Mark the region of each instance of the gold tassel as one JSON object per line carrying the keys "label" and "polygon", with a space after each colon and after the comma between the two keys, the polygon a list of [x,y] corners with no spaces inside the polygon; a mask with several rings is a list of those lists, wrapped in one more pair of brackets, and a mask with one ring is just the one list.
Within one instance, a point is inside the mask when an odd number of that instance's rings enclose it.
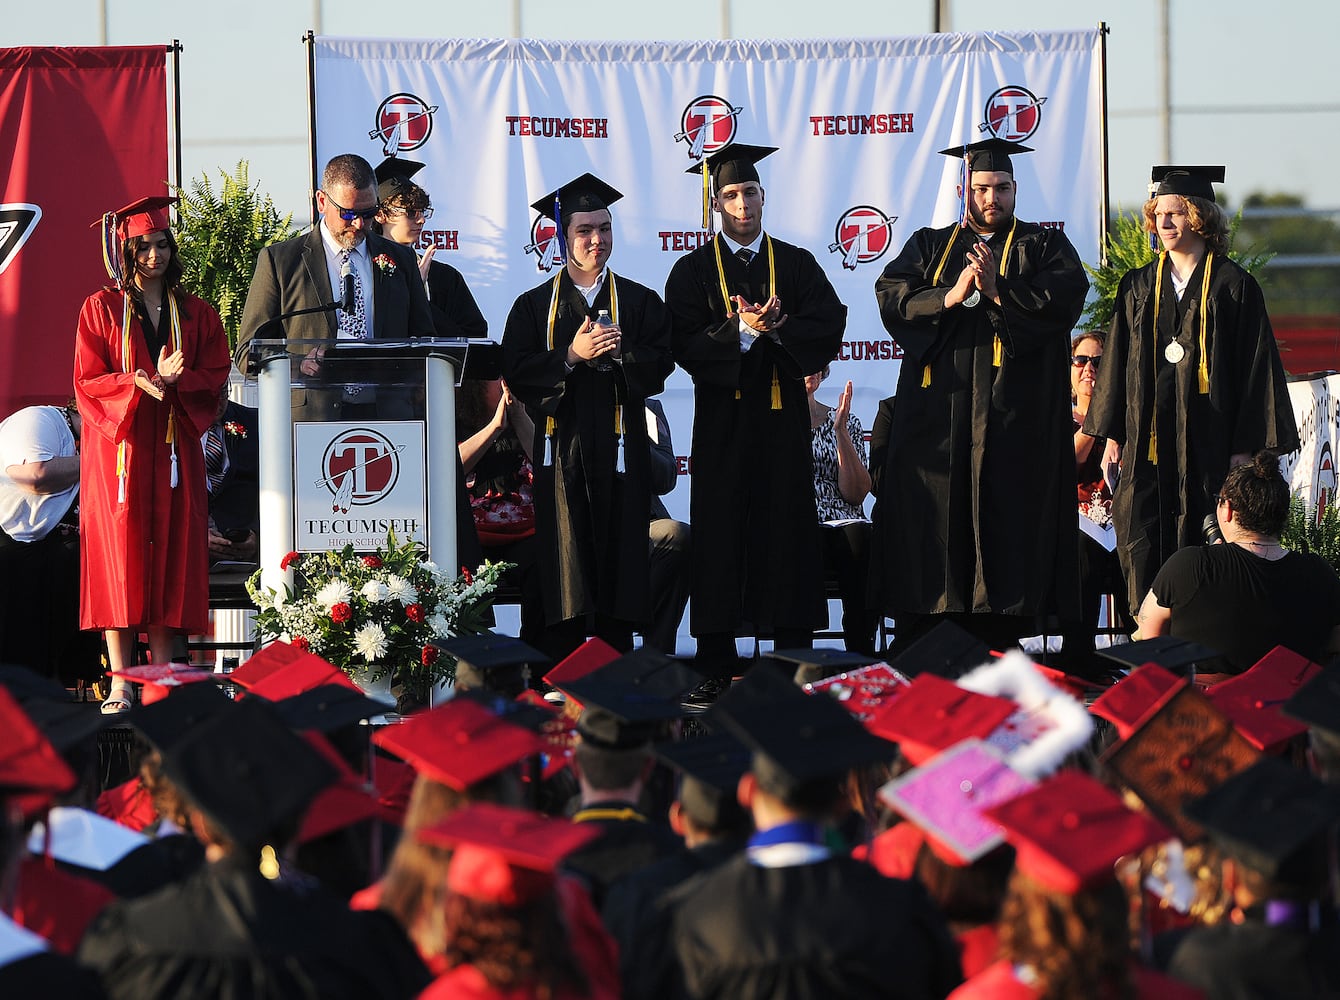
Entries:
{"label": "gold tassel", "polygon": [[1003,350],[1002,343],[999,337],[995,336],[993,339],[993,367],[1000,368],[1002,364],[1003,354]]}
{"label": "gold tassel", "polygon": [[1158,465],[1156,428],[1151,422],[1151,427],[1149,440],[1148,459],[1151,464]]}
{"label": "gold tassel", "polygon": [[274,848],[270,845],[265,845],[262,849],[259,870],[263,877],[270,881],[278,878],[280,873],[280,866]]}
{"label": "gold tassel", "polygon": [[741,399],[741,393],[738,387],[735,393],[735,400],[738,401]]}
{"label": "gold tassel", "polygon": [[931,369],[929,365],[923,366],[923,372],[921,384],[921,388],[929,388],[932,382]]}
{"label": "gold tassel", "polygon": [[771,409],[775,411],[782,409],[781,389],[777,370],[774,366],[771,389]]}

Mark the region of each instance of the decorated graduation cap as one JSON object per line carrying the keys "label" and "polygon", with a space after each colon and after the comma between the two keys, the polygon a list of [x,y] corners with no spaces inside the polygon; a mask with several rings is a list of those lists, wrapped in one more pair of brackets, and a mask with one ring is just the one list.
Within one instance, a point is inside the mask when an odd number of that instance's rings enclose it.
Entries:
{"label": "decorated graduation cap", "polygon": [[606,210],[623,197],[622,193],[591,173],[587,172],[543,196],[530,206],[544,217],[554,220],[561,254],[566,254],[565,217],[574,213]]}
{"label": "decorated graduation cap", "polygon": [[1151,187],[1153,196],[1172,195],[1195,197],[1214,202],[1215,197],[1212,185],[1216,183],[1222,184],[1225,179],[1225,167],[1221,165],[1210,166],[1158,165],[1151,168]]}
{"label": "decorated graduation cap", "polygon": [[482,634],[446,638],[433,640],[433,644],[457,659],[455,683],[461,690],[482,689],[514,696],[528,687],[533,665],[548,664],[549,658],[517,638],[486,632]]}
{"label": "decorated graduation cap", "polygon": [[119,209],[105,213],[100,219],[92,223],[90,227],[101,227],[104,263],[110,277],[120,284],[124,278],[121,256],[121,247],[131,237],[145,236],[170,227],[168,208],[179,200],[176,196],[159,195],[141,198]]}
{"label": "decorated graduation cap", "polygon": [[740,778],[750,769],[752,754],[750,748],[732,733],[720,729],[704,733],[689,739],[660,743],[653,748],[656,755],[678,769],[682,775],[678,798],[683,809],[694,822],[710,830],[741,829],[749,823],[748,815],[738,801],[737,790]]}
{"label": "decorated graduation cap", "polygon": [[475,803],[457,811],[436,824],[418,830],[415,835],[421,842],[454,849],[447,873],[447,890],[477,901],[515,907],[536,899],[553,889],[555,868],[562,858],[602,835],[594,824],[575,824],[536,812],[487,803]]}
{"label": "decorated graduation cap", "polygon": [[1032,152],[1033,148],[1011,141],[993,137],[978,142],[948,147],[937,152],[941,155],[963,159],[971,172],[1004,172],[1013,175],[1014,170],[1010,155]]}
{"label": "decorated graduation cap", "polygon": [[761,181],[755,164],[777,151],[777,147],[771,147],[732,142],[704,158],[698,163],[686,169],[685,173],[701,175],[702,183],[703,227],[710,230],[712,226],[711,197],[723,187],[734,184]]}
{"label": "decorated graduation cap", "polygon": [[1245,672],[1211,687],[1207,692],[1208,699],[1227,716],[1252,745],[1268,753],[1281,752],[1290,739],[1303,733],[1307,727],[1302,723],[1285,715],[1281,709],[1310,680],[1322,672],[1321,666],[1282,646],[1277,646]]}
{"label": "decorated graduation cap", "polygon": [[213,683],[217,677],[212,671],[194,667],[185,664],[161,663],[129,667],[120,672],[120,676],[129,681],[142,685],[142,704],[149,705],[166,698],[172,689],[196,683]]}
{"label": "decorated graduation cap", "polygon": [[984,815],[1004,828],[1006,839],[1016,847],[1016,869],[1051,889],[1063,893],[1073,893],[1099,885],[1113,877],[1113,866],[1122,857],[1172,837],[1171,831],[1150,815],[1129,809],[1115,792],[1079,771],[1064,770],[1034,789],[985,810]]}
{"label": "decorated graduation cap", "polygon": [[904,756],[914,765],[920,765],[942,751],[967,738],[986,738],[1015,713],[1018,706],[1010,699],[970,691],[934,674],[923,674],[868,722],[867,727],[873,734],[898,744]]}
{"label": "decorated graduation cap", "polygon": [[1264,757],[1251,768],[1236,775],[1206,795],[1186,804],[1187,814],[1204,826],[1221,849],[1271,880],[1301,887],[1315,886],[1324,878],[1325,832],[1340,819],[1340,789],[1324,784],[1308,773],[1277,758]]}
{"label": "decorated graduation cap", "polygon": [[805,649],[775,650],[767,655],[771,658],[796,665],[796,683],[811,683],[840,672],[854,670],[878,662],[876,657],[840,649],[817,648]]}
{"label": "decorated graduation cap", "polygon": [[539,735],[523,726],[502,719],[478,702],[467,698],[456,698],[434,709],[414,715],[402,724],[383,728],[373,738],[373,744],[406,760],[424,777],[462,791],[513,764],[544,749],[546,743]]}
{"label": "decorated graduation cap", "polygon": [[384,159],[375,169],[379,200],[384,204],[419,187],[410,179],[427,166],[423,162],[393,156]]}

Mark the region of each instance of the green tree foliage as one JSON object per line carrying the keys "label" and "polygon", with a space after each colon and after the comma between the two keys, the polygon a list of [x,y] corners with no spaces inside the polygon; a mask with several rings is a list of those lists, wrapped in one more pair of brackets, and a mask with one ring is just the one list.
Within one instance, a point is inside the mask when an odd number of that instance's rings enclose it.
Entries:
{"label": "green tree foliage", "polygon": [[190,181],[190,190],[179,188],[179,220],[175,230],[187,287],[217,308],[231,347],[236,344],[244,303],[260,249],[295,235],[291,214],[280,216],[270,196],[260,194],[258,185],[250,185],[248,161],[240,160],[231,176],[220,168],[221,185],[216,189],[208,174]]}
{"label": "green tree foliage", "polygon": [[1281,537],[1284,546],[1295,551],[1318,554],[1340,572],[1340,508],[1333,503],[1322,507],[1315,505],[1308,507],[1301,495],[1295,494],[1291,501],[1288,520]]}
{"label": "green tree foliage", "polygon": [[[1121,278],[1129,271],[1143,266],[1154,260],[1157,256],[1150,244],[1149,235],[1145,230],[1143,216],[1139,211],[1127,214],[1119,211],[1109,226],[1106,263],[1096,268],[1084,265],[1093,280],[1095,297],[1087,306],[1081,321],[1086,329],[1109,330],[1115,309],[1116,295]],[[1260,252],[1251,244],[1245,251],[1237,248],[1243,218],[1240,211],[1232,220],[1229,257],[1260,280],[1260,271],[1274,253]]]}
{"label": "green tree foliage", "polygon": [[[1252,193],[1244,202],[1243,209],[1268,209],[1269,213],[1247,213],[1242,221],[1241,236],[1256,245],[1270,246],[1281,255],[1311,255],[1340,254],[1340,225],[1324,214],[1309,214],[1304,211],[1303,199],[1297,195]],[[1273,316],[1333,316],[1340,312],[1340,292],[1335,281],[1336,265],[1273,267],[1267,273],[1268,282],[1263,282],[1268,308]]]}

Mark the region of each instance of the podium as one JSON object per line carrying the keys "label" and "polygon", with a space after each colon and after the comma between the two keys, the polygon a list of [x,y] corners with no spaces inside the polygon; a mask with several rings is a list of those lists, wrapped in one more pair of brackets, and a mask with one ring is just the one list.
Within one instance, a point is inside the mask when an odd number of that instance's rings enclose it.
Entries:
{"label": "podium", "polygon": [[252,340],[244,369],[257,383],[260,435],[259,499],[261,584],[265,587],[293,586],[292,572],[280,568],[286,553],[337,550],[351,543],[356,550],[373,551],[393,529],[399,539],[423,542],[431,560],[444,567],[457,567],[455,390],[463,376],[495,377],[501,348],[491,341],[454,339],[370,340],[274,340]]}

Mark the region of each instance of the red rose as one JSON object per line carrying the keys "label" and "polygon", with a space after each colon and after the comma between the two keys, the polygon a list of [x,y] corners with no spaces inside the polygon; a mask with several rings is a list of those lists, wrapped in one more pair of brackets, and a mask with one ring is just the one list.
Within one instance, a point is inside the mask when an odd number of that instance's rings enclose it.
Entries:
{"label": "red rose", "polygon": [[467,586],[472,585],[473,583],[473,575],[467,566],[461,566],[461,572]]}
{"label": "red rose", "polygon": [[431,645],[423,647],[421,655],[421,661],[424,667],[430,666],[437,660],[439,653],[438,648]]}
{"label": "red rose", "polygon": [[349,621],[352,616],[352,608],[348,603],[342,602],[332,606],[330,613],[331,620],[337,623],[343,623]]}
{"label": "red rose", "polygon": [[311,648],[310,641],[301,636],[294,636],[291,641],[291,645],[305,652],[310,652]]}
{"label": "red rose", "polygon": [[420,604],[415,603],[406,607],[405,611],[407,618],[417,623],[423,623],[426,619],[426,615],[424,610]]}
{"label": "red rose", "polygon": [[383,566],[383,562],[381,558],[375,555],[362,556],[362,561],[367,568],[374,569],[380,568]]}
{"label": "red rose", "polygon": [[291,551],[285,555],[281,561],[280,566],[281,570],[287,570],[301,558],[299,553],[295,551]]}

